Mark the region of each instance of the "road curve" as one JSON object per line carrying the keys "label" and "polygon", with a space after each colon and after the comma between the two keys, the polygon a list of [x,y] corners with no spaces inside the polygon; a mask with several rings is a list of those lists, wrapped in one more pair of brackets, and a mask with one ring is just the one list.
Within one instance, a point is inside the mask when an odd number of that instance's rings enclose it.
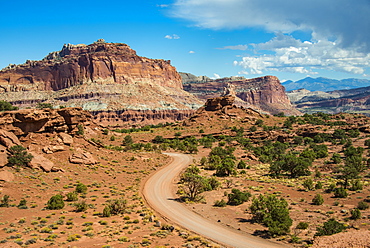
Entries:
{"label": "road curve", "polygon": [[173,190],[176,183],[175,179],[182,169],[191,163],[193,158],[189,155],[173,153],[165,153],[174,159],[172,163],[153,174],[146,182],[143,188],[143,196],[152,209],[156,211],[162,216],[183,227],[228,247],[247,248],[266,248],[287,247],[280,244],[269,241],[261,238],[246,234],[237,231],[223,226],[219,224],[208,220],[190,210],[175,200],[176,196]]}

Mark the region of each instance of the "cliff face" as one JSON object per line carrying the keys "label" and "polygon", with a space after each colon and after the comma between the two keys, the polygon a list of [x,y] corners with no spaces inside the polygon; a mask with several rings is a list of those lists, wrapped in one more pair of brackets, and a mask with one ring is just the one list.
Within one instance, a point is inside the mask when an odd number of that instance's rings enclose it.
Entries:
{"label": "cliff face", "polygon": [[[38,61],[29,61],[21,65],[12,65],[0,71],[0,100],[6,100],[22,108],[30,107],[34,108],[38,102],[50,103],[54,106],[79,107],[99,114],[96,119],[103,119],[111,125],[120,125],[126,119],[133,120],[123,124],[151,124],[155,115],[149,117],[150,113],[156,113],[161,110],[170,113],[179,113],[171,116],[175,119],[165,121],[173,121],[186,116],[202,105],[200,100],[183,90],[181,78],[175,67],[171,66],[169,61],[157,59],[150,59],[138,56],[128,45],[120,43],[107,43],[100,41],[90,45],[64,45],[61,51],[51,53],[42,60]],[[142,122],[134,121],[135,118],[124,118],[121,113],[126,111],[137,112],[133,115],[143,115],[142,111],[146,111],[145,118],[136,118]],[[106,116],[112,116],[108,122]],[[115,117],[111,113],[116,113]]]}
{"label": "cliff face", "polygon": [[95,43],[90,45],[64,45],[61,51],[51,53],[40,61],[28,61],[24,64],[19,66],[15,66],[2,70],[0,74],[0,91],[4,92],[38,90],[51,90],[56,91],[90,82],[96,82],[104,84],[112,83],[119,84],[125,84],[139,82],[150,82],[162,86],[182,89],[181,78],[174,67],[170,65],[170,61],[160,60],[155,60],[137,56],[135,51],[131,49],[128,45],[120,43]]}
{"label": "cliff face", "polygon": [[210,82],[200,83],[195,82],[184,84],[184,89],[189,92],[197,96],[201,99],[213,98],[219,95],[228,84],[232,84],[234,86],[237,98],[235,104],[260,110],[273,114],[283,112],[288,115],[297,115],[301,114],[292,105],[285,92],[285,88],[281,84],[277,77],[271,76],[262,77],[251,79],[247,79],[238,77],[218,79]]}

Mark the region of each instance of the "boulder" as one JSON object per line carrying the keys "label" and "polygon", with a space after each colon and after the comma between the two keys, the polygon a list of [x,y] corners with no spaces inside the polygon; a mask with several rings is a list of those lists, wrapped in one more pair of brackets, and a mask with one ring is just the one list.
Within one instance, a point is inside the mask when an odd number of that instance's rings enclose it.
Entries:
{"label": "boulder", "polygon": [[83,151],[80,149],[78,149],[75,153],[70,156],[69,160],[71,163],[78,164],[84,164],[89,165],[98,163],[97,162],[97,161],[91,153]]}
{"label": "boulder", "polygon": [[29,164],[30,167],[34,169],[41,169],[45,171],[46,172],[51,172],[54,166],[55,166],[53,162],[41,155],[34,152],[31,152],[29,153],[33,155],[33,158]]}
{"label": "boulder", "polygon": [[1,172],[0,170],[0,181],[10,182],[14,180],[14,175],[13,173],[6,170],[2,170]]}
{"label": "boulder", "polygon": [[46,154],[50,154],[60,151],[64,151],[65,149],[65,147],[60,145],[51,145],[47,146],[42,149]]}
{"label": "boulder", "polygon": [[66,133],[59,133],[58,137],[59,137],[62,143],[66,145],[70,145],[73,144],[73,137]]}
{"label": "boulder", "polygon": [[6,149],[4,146],[0,145],[0,168],[5,166],[8,162],[8,157]]}
{"label": "boulder", "polygon": [[16,145],[21,145],[21,143],[15,134],[4,130],[1,130],[0,128],[0,143],[4,145],[5,147],[9,148]]}

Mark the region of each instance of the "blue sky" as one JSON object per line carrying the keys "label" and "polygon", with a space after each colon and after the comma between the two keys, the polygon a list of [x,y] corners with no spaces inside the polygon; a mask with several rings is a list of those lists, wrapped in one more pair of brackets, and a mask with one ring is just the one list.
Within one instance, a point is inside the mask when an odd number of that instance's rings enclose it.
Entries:
{"label": "blue sky", "polygon": [[109,42],[125,43],[137,51],[138,55],[152,58],[169,60],[179,71],[208,76],[213,78],[240,75],[249,78],[265,75],[276,75],[282,80],[297,80],[308,76],[340,79],[353,77],[370,79],[370,0],[364,0],[243,0],[185,0],[89,1],[26,1],[2,1],[2,13],[0,17],[0,69],[10,64],[20,64],[28,60],[40,60],[50,52],[60,50],[65,43],[78,44],[89,44],[101,38]]}

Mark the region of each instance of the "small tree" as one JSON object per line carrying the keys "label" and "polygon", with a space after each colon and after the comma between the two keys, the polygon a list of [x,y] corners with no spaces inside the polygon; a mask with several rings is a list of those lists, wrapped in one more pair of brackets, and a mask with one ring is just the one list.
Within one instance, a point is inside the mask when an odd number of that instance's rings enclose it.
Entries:
{"label": "small tree", "polygon": [[59,194],[51,197],[47,203],[47,209],[54,210],[56,210],[64,208],[65,202],[64,204],[63,196]]}
{"label": "small tree", "polygon": [[20,145],[17,145],[10,147],[9,150],[11,154],[8,159],[8,164],[12,166],[20,167],[25,166],[32,160],[33,156],[26,151],[26,150],[27,149]]}
{"label": "small tree", "polygon": [[357,208],[361,210],[365,210],[369,208],[369,206],[365,201],[362,201],[358,202]]}
{"label": "small tree", "polygon": [[292,224],[292,220],[289,215],[288,203],[282,198],[278,198],[274,195],[268,195],[270,194],[262,195],[262,194],[257,198],[253,198],[250,208],[254,220],[260,223],[262,223],[268,227],[269,231],[272,235],[279,235],[286,234],[290,232],[290,228]]}
{"label": "small tree", "polygon": [[124,138],[123,143],[121,143],[125,146],[129,146],[134,143],[133,142],[132,136],[128,135],[127,134]]}
{"label": "small tree", "polygon": [[336,188],[334,191],[334,197],[337,198],[346,198],[348,195],[347,190],[345,188],[339,187],[341,188]]}
{"label": "small tree", "polygon": [[189,173],[186,173],[182,175],[182,176],[184,184],[183,188],[187,197],[188,197],[190,201],[196,201],[198,200],[201,193],[204,192],[205,187],[206,183],[205,179],[201,176],[196,174]]}
{"label": "small tree", "polygon": [[321,194],[316,194],[314,198],[312,199],[312,203],[315,205],[322,205],[324,202],[324,200]]}
{"label": "small tree", "polygon": [[89,207],[89,205],[85,202],[87,201],[82,201],[74,204],[75,208],[75,211],[78,212],[82,212],[86,211]]}
{"label": "small tree", "polygon": [[48,108],[53,109],[53,105],[50,103],[37,103],[36,108],[39,109],[44,109]]}
{"label": "small tree", "polygon": [[127,201],[125,199],[121,198],[117,199],[116,199],[109,201],[109,205],[108,205],[110,209],[111,214],[114,215],[123,214],[125,212]]}

